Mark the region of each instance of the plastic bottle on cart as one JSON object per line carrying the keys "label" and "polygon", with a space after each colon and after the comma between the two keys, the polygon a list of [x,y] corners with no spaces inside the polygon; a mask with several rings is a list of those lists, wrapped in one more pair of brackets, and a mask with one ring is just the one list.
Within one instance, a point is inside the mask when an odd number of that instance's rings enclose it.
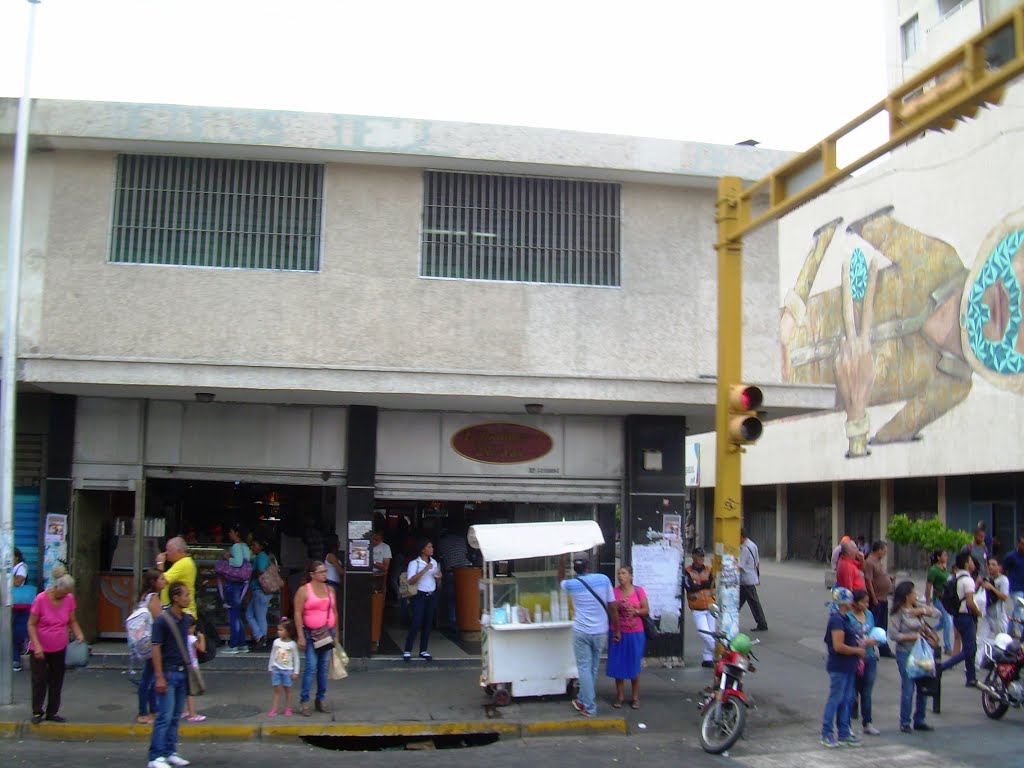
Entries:
{"label": "plastic bottle on cart", "polygon": [[510,610],[511,610],[509,623],[515,625],[519,624],[519,605],[511,605]]}
{"label": "plastic bottle on cart", "polygon": [[534,623],[538,624],[542,622],[542,609],[540,603],[536,603],[534,607]]}
{"label": "plastic bottle on cart", "polygon": [[561,621],[570,621],[569,604],[568,602],[569,598],[567,593],[561,593],[560,598],[559,610]]}
{"label": "plastic bottle on cart", "polygon": [[553,589],[550,593],[550,611],[551,621],[555,622],[560,621],[559,606],[559,592]]}

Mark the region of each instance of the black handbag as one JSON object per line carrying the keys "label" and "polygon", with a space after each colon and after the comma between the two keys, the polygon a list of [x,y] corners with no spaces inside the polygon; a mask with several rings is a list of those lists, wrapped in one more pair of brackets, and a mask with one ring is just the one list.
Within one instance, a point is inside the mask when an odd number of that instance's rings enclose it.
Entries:
{"label": "black handbag", "polygon": [[643,625],[645,636],[648,641],[656,641],[660,635],[660,631],[652,618],[648,614],[641,617]]}

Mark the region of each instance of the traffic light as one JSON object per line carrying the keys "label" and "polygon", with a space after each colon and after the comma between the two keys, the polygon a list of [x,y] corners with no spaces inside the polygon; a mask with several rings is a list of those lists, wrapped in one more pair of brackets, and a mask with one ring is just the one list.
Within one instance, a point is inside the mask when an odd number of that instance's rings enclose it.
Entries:
{"label": "traffic light", "polygon": [[729,442],[735,445],[743,445],[756,442],[760,437],[763,431],[763,425],[757,412],[763,402],[763,393],[759,387],[748,385],[731,385],[729,395],[728,435]]}

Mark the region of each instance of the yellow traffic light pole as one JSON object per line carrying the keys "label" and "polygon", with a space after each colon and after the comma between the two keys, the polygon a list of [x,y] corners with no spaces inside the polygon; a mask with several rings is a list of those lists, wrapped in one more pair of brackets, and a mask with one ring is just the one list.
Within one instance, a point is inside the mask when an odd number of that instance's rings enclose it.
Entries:
{"label": "yellow traffic light pole", "polygon": [[[963,44],[893,90],[886,98],[817,144],[745,189],[739,177],[721,178],[716,208],[718,268],[718,355],[716,433],[716,479],[714,503],[714,537],[716,570],[723,554],[738,558],[742,521],[741,446],[730,435],[730,395],[734,386],[742,383],[742,239],[745,234],[788,213],[891,150],[930,129],[946,130],[955,127],[956,120],[975,116],[979,107],[1000,103],[1005,85],[1024,72],[1024,3],[995,20]],[[836,148],[839,141],[882,113],[888,113],[889,139],[843,167],[838,166]],[[735,626],[736,616],[724,616],[724,632]]]}

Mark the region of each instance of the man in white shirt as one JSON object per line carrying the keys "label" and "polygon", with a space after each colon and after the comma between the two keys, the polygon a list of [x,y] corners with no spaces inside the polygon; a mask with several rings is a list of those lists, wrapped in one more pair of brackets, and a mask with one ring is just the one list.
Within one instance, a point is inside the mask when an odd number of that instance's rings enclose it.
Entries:
{"label": "man in white shirt", "polygon": [[374,531],[371,535],[373,571],[380,585],[385,584],[393,555],[390,546],[384,542],[382,531]]}
{"label": "man in white shirt", "polygon": [[740,562],[740,601],[739,606],[741,611],[745,603],[749,602],[752,614],[756,625],[751,631],[756,632],[768,631],[767,624],[757,591],[757,586],[760,582],[759,571],[759,553],[757,545],[747,537],[745,530],[741,529]]}
{"label": "man in white shirt", "polygon": [[590,572],[590,560],[580,559],[573,562],[576,577],[561,581],[561,589],[572,595],[575,612],[573,631],[575,660],[577,664],[579,684],[579,697],[572,702],[573,707],[584,717],[593,717],[596,713],[596,685],[601,654],[606,650],[609,624],[615,633],[615,640],[619,640],[618,611],[611,582],[604,574]]}
{"label": "man in white shirt", "polygon": [[978,618],[981,614],[974,600],[974,595],[976,590],[974,576],[975,567],[972,555],[968,552],[961,552],[955,557],[955,574],[957,593],[960,602],[959,611],[953,616],[954,626],[961,636],[961,651],[940,664],[940,671],[946,671],[962,661],[965,663],[966,687],[976,687],[976,670],[975,663],[977,647],[976,635]]}

